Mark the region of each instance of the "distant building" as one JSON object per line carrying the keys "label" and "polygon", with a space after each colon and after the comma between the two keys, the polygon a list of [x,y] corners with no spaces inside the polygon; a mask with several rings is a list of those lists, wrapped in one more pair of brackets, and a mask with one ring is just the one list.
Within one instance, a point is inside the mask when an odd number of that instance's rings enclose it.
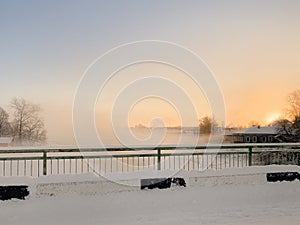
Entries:
{"label": "distant building", "polygon": [[0,147],[9,147],[13,141],[13,137],[0,137]]}
{"label": "distant building", "polygon": [[279,136],[277,132],[276,127],[270,126],[255,126],[241,130],[237,130],[227,134],[226,137],[227,140],[230,140],[230,142],[237,143],[273,143],[280,142]]}

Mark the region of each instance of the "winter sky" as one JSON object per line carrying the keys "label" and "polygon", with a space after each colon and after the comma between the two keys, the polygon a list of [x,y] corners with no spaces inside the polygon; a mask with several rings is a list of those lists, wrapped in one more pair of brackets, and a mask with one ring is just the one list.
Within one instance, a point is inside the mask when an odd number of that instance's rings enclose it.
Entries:
{"label": "winter sky", "polygon": [[[51,137],[72,135],[72,105],[77,86],[86,68],[98,57],[116,46],[130,42],[142,40],[161,40],[176,43],[191,50],[201,57],[213,72],[223,94],[227,113],[227,124],[248,124],[251,120],[265,123],[282,112],[286,101],[286,95],[300,86],[300,68],[299,63],[300,41],[300,1],[296,0],[202,1],[175,1],[145,1],[141,0],[121,1],[104,1],[96,0],[80,1],[66,0],[58,1],[18,0],[6,1],[0,0],[0,64],[1,88],[0,105],[7,110],[10,100],[14,97],[22,97],[36,103],[41,104],[48,133]],[[117,87],[121,88],[120,83],[128,81],[127,76],[138,76],[142,73],[160,73],[179,82],[190,95],[200,117],[209,114],[208,105],[201,92],[187,79],[183,79],[179,72],[164,66],[145,64],[126,69],[107,87],[102,99],[98,104],[96,112],[106,114],[105,107],[113,102],[110,93],[117,92]],[[178,125],[178,115],[171,105],[161,100],[147,99],[138,104],[132,109],[129,124],[146,123],[153,116],[161,116],[167,125]]]}

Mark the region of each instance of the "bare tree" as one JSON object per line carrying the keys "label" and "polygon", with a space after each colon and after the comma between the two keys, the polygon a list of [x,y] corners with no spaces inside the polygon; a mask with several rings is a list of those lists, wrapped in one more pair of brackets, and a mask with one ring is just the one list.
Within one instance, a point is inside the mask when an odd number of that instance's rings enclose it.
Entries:
{"label": "bare tree", "polygon": [[24,99],[20,99],[14,98],[11,102],[11,107],[14,111],[14,119],[12,124],[14,136],[17,137],[20,144],[25,144],[23,143],[32,144],[43,143],[46,139],[46,133],[43,122],[40,116],[40,112],[41,110],[40,106],[29,102]]}
{"label": "bare tree", "polygon": [[288,95],[287,99],[288,105],[287,112],[290,119],[293,120],[298,117],[300,117],[300,90],[296,90],[294,91]]}
{"label": "bare tree", "polygon": [[9,116],[7,112],[2,108],[0,106],[0,136],[4,136],[11,135],[11,127],[9,121]]}
{"label": "bare tree", "polygon": [[293,126],[292,124],[293,129],[293,133],[299,142],[300,140],[300,116],[297,116],[293,121]]}
{"label": "bare tree", "polygon": [[281,119],[274,122],[273,125],[277,127],[277,132],[281,135],[281,139],[286,142],[299,142],[300,140],[300,90],[296,90],[288,95],[287,101],[288,103],[287,111],[289,119]]}
{"label": "bare tree", "polygon": [[277,130],[278,133],[284,135],[292,135],[293,131],[292,126],[293,128],[293,123],[287,119],[281,119],[274,121],[272,124],[272,126],[275,126]]}
{"label": "bare tree", "polygon": [[215,132],[216,129],[218,125],[216,121],[213,118],[206,116],[200,119],[200,132],[203,134],[209,134]]}

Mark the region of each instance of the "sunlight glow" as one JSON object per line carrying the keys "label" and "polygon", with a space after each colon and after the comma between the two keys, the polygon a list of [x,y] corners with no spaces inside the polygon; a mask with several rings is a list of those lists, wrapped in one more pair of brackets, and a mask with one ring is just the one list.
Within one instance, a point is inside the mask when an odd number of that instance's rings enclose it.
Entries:
{"label": "sunlight glow", "polygon": [[275,121],[276,120],[280,118],[281,114],[279,113],[273,113],[269,115],[268,116],[266,120],[266,124],[268,125]]}

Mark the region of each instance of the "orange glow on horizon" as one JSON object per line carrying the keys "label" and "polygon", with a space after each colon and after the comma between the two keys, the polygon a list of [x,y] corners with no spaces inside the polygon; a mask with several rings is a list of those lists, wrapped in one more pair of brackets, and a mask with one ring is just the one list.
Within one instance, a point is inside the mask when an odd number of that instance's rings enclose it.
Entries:
{"label": "orange glow on horizon", "polygon": [[266,119],[266,124],[268,125],[275,121],[281,117],[281,115],[282,114],[278,113],[274,112],[276,113],[269,114]]}

